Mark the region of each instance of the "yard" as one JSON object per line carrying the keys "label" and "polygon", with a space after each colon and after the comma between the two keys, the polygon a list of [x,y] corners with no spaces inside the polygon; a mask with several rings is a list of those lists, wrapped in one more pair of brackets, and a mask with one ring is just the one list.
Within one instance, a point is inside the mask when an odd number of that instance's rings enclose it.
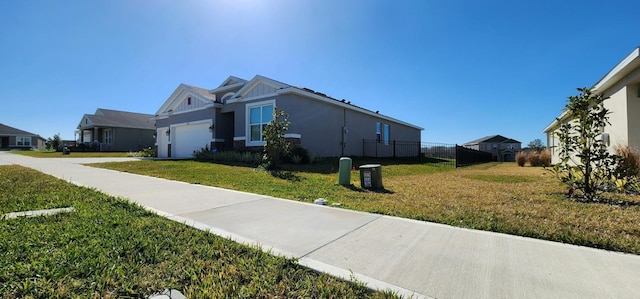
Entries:
{"label": "yard", "polygon": [[[541,168],[519,167],[514,163],[491,163],[456,169],[435,164],[399,164],[392,161],[383,161],[383,176],[384,192],[371,192],[360,188],[358,171],[351,172],[352,187],[348,188],[338,185],[337,159],[304,166],[290,164],[289,170],[274,175],[248,167],[189,161],[144,161],[100,164],[94,166],[199,184],[215,186],[307,202],[323,198],[344,208],[447,224],[475,229],[486,230],[636,254],[640,254],[640,197],[610,194],[610,199],[622,203],[614,205],[581,203],[565,198],[565,190],[551,173]],[[355,166],[372,161],[354,159]]]}
{"label": "yard", "polygon": [[393,294],[372,292],[359,282],[348,282],[301,267],[293,260],[273,256],[258,249],[241,245],[220,237],[165,219],[132,204],[89,189],[76,186],[21,166],[0,166],[0,215],[10,212],[75,206],[76,211],[41,217],[8,219],[0,219],[0,293],[3,298],[141,298],[166,288],[178,289],[188,298],[322,298],[393,297]]}

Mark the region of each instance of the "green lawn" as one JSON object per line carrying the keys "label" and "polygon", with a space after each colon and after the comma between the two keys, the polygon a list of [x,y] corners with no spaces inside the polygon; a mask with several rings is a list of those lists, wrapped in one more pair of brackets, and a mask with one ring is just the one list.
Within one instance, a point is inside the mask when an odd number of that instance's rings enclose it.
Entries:
{"label": "green lawn", "polygon": [[[385,192],[372,192],[359,188],[359,173],[353,170],[351,180],[353,186],[349,188],[338,185],[338,160],[307,166],[288,166],[293,171],[275,176],[249,167],[225,165],[192,161],[144,161],[100,164],[95,166],[193,183],[221,187],[307,202],[323,197],[331,203],[340,203],[344,208],[435,222],[476,229],[492,231],[631,253],[640,254],[640,200],[639,196],[606,195],[613,199],[629,203],[629,206],[617,205],[580,203],[564,197],[565,188],[549,173],[541,168],[519,167],[514,163],[491,163],[456,169],[430,164],[397,164],[385,160],[382,172]],[[373,161],[365,160],[355,160],[355,166]]]}
{"label": "green lawn", "polygon": [[62,152],[48,151],[11,151],[11,153],[19,154],[32,157],[39,158],[71,158],[94,157],[128,157],[130,153],[126,152],[72,152],[67,155],[63,155]]}
{"label": "green lawn", "polygon": [[301,267],[293,260],[273,256],[258,249],[245,246],[155,215],[127,202],[89,189],[76,186],[21,166],[0,166],[0,215],[9,212],[74,206],[77,211],[49,216],[0,220],[0,298],[140,298],[168,288],[178,289],[189,298],[328,298],[393,297],[393,293],[373,293],[358,282],[348,282]]}

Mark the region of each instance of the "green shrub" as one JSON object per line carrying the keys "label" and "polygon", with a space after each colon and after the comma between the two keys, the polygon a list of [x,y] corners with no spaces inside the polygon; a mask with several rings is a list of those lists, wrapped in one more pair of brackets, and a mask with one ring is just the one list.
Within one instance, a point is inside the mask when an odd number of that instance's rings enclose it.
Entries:
{"label": "green shrub", "polygon": [[155,155],[155,150],[150,147],[146,148],[143,149],[143,150],[136,152],[131,152],[127,153],[127,156],[134,157],[154,157]]}
{"label": "green shrub", "polygon": [[620,159],[616,165],[616,176],[621,179],[626,179],[632,177],[637,177],[640,172],[640,158],[637,152],[628,146],[615,146],[614,148],[616,155],[620,156]]}
{"label": "green shrub", "polygon": [[527,158],[527,156],[525,152],[518,152],[516,155],[516,162],[518,166],[522,167],[525,165]]}
{"label": "green shrub", "polygon": [[291,149],[286,159],[287,162],[292,162],[296,164],[308,164],[312,161],[311,160],[308,150],[302,147],[297,146]]}
{"label": "green shrub", "polygon": [[560,145],[558,149],[559,163],[555,164],[552,171],[569,189],[568,193],[572,195],[574,190],[582,192],[578,200],[585,201],[599,202],[603,199],[598,195],[610,188],[614,177],[619,156],[611,154],[607,149],[608,146],[601,137],[606,125],[610,125],[609,118],[610,111],[604,105],[605,98],[600,94],[594,93],[593,88],[578,88],[579,96],[570,96],[563,112],[572,117],[570,121],[562,123],[555,131],[555,135],[558,139]]}
{"label": "green shrub", "polygon": [[264,145],[263,152],[264,153],[262,166],[267,169],[272,170],[278,169],[281,160],[289,154],[291,147],[291,143],[284,137],[290,124],[288,120],[288,114],[281,109],[275,108],[273,111],[272,119],[263,130]]}
{"label": "green shrub", "polygon": [[200,161],[212,161],[219,162],[234,163],[255,166],[259,165],[262,161],[262,153],[258,152],[254,152],[248,151],[244,152],[234,151],[212,151],[207,147],[201,149],[198,151],[194,151],[193,156],[195,160]]}

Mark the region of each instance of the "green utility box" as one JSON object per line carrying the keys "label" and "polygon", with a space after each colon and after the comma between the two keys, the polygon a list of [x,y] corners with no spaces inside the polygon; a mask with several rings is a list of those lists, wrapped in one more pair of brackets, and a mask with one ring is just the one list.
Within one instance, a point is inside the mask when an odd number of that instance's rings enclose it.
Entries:
{"label": "green utility box", "polygon": [[347,157],[341,157],[339,163],[339,184],[345,186],[349,186],[350,184],[350,174],[352,167],[352,159]]}
{"label": "green utility box", "polygon": [[359,166],[360,172],[360,177],[361,187],[365,189],[376,190],[383,190],[382,180],[381,165],[379,164],[367,164]]}

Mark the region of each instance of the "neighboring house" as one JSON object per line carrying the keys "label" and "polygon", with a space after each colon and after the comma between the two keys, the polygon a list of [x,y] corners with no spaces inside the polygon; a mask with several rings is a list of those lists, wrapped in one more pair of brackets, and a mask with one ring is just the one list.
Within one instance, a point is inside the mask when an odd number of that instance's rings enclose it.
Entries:
{"label": "neighboring house", "polygon": [[46,140],[38,135],[12,127],[0,123],[0,149],[6,150],[11,149],[43,149],[47,146],[45,144]]}
{"label": "neighboring house", "polygon": [[[611,152],[614,146],[628,146],[637,150],[640,146],[640,46],[634,50],[598,81],[593,86],[594,93],[601,95],[606,98],[604,105],[610,112],[609,118],[610,124],[604,128],[601,137],[608,145]],[[558,147],[560,146],[558,138],[555,134],[561,124],[568,123],[572,118],[567,112],[563,113],[544,129],[547,136],[547,144],[552,156],[552,163],[557,163],[560,161]]]}
{"label": "neighboring house", "polygon": [[155,142],[155,128],[154,123],[151,119],[154,115],[113,110],[98,108],[94,114],[85,114],[82,118],[77,128],[76,132],[79,144],[83,144],[90,147],[94,150],[101,151],[138,151],[144,148],[153,147]]}
{"label": "neighboring house", "polygon": [[[264,126],[272,120],[272,113],[275,108],[282,109],[289,115],[290,127],[285,137],[297,145],[307,149],[314,156],[358,156],[363,154],[363,139],[379,140],[379,147],[390,147],[391,140],[414,141],[419,143],[422,128],[354,105],[345,100],[338,100],[310,89],[297,87],[257,75],[249,81],[231,76],[216,88],[210,90],[184,84],[180,84],[170,97],[163,103],[154,116],[157,129],[157,157],[189,158],[196,151],[206,147],[218,150],[259,150],[264,144],[262,133]],[[418,155],[420,147],[416,146],[414,155]]]}
{"label": "neighboring house", "polygon": [[495,161],[504,162],[514,162],[516,154],[521,150],[521,142],[516,140],[499,135],[492,135],[462,144],[464,147],[472,149],[491,153]]}

